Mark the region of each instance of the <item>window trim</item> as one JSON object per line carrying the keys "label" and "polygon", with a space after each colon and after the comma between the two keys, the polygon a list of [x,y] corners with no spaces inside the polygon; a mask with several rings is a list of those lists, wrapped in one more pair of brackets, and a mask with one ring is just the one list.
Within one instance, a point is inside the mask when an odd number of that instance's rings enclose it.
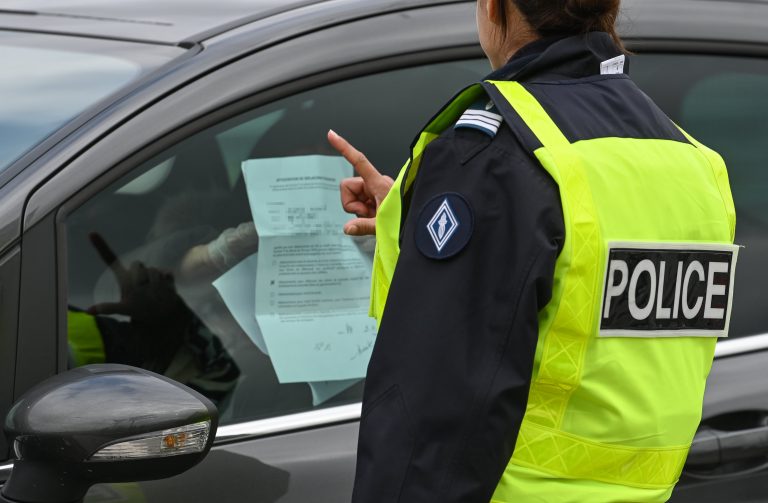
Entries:
{"label": "window trim", "polygon": [[7,481],[13,471],[14,463],[10,461],[10,463],[0,465],[0,483]]}
{"label": "window trim", "polygon": [[[21,245],[17,244],[0,256],[0,283],[2,287],[0,301],[0,341],[0,410],[4,415],[10,409],[14,401],[14,396],[17,368],[17,354],[19,331],[19,313],[21,290]],[[0,441],[0,461],[9,458],[10,448],[7,439],[3,437]]]}
{"label": "window trim", "polygon": [[361,416],[362,402],[358,402],[353,404],[286,415],[261,420],[247,421],[219,427],[216,436],[216,444],[241,440],[246,438],[263,437],[321,427],[326,427],[337,424],[359,421]]}
{"label": "window trim", "polygon": [[715,352],[715,359],[737,356],[748,353],[757,351],[768,350],[768,333],[760,334],[742,337],[730,340],[723,340],[717,344]]}

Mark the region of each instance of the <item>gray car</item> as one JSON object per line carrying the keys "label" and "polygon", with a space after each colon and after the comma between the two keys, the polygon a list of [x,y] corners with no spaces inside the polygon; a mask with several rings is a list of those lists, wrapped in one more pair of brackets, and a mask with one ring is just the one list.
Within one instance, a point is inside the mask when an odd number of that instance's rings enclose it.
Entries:
{"label": "gray car", "polygon": [[[157,306],[180,314],[147,318],[154,337],[135,330],[127,316],[99,314],[98,327],[115,332],[92,354],[78,337],[78,317],[94,305],[125,300],[125,285],[116,280],[102,243],[124,264],[166,273],[178,271],[184,254],[251,218],[240,165],[247,160],[330,154],[324,134],[331,127],[367,154],[378,168],[393,176],[407,157],[412,138],[440,106],[460,89],[489,72],[476,37],[473,2],[443,0],[176,0],[123,2],[40,0],[1,0],[0,5],[0,235],[0,414],[37,383],[77,365],[107,360],[143,366],[195,388],[217,404],[221,417],[213,449],[199,465],[176,477],[156,481],[93,486],[86,502],[336,502],[350,500],[363,384],[359,377],[329,384],[282,378],[256,335],[210,277],[202,281],[176,281],[158,295]],[[768,284],[768,119],[768,3],[745,0],[625,0],[620,29],[632,52],[632,77],[683,128],[725,156],[738,216],[736,243],[745,246],[739,257],[730,338],[719,343],[705,401],[703,421],[673,502],[768,502],[768,302],[762,288]],[[0,485],[13,472],[13,452],[0,438]],[[143,354],[154,343],[167,358],[159,363]],[[317,352],[334,350],[317,344]]]}

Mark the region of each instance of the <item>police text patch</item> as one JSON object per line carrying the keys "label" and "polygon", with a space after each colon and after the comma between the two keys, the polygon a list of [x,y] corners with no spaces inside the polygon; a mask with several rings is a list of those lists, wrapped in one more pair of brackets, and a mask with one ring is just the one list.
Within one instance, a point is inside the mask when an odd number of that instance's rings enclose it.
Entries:
{"label": "police text patch", "polygon": [[431,199],[421,210],[415,231],[415,240],[417,247],[425,256],[435,259],[446,259],[456,255],[467,245],[473,232],[474,220],[472,211],[467,201],[458,193],[445,193]]}
{"label": "police text patch", "polygon": [[727,337],[729,325],[738,247],[731,245],[691,243],[687,244],[652,243],[610,243],[603,289],[599,337]]}

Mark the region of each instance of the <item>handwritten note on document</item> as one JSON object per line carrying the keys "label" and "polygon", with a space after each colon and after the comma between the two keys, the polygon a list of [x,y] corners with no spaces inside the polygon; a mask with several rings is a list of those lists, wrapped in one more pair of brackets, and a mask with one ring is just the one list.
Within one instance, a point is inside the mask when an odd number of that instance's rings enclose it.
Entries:
{"label": "handwritten note on document", "polygon": [[[263,354],[268,354],[265,341],[254,314],[255,296],[255,285],[257,270],[257,253],[248,257],[214,281],[213,285],[217,290],[231,313],[242,329]],[[313,399],[313,405],[317,406],[332,398],[357,383],[359,379],[350,380],[311,382],[307,383],[311,390]]]}

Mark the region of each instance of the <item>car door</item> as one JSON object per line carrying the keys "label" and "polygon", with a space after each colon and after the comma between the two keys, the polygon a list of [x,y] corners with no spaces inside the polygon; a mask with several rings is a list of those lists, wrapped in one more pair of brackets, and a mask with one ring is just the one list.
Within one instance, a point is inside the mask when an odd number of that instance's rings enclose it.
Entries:
{"label": "car door", "polygon": [[[44,184],[30,199],[26,214],[19,359],[27,370],[16,379],[16,395],[51,373],[82,364],[112,361],[137,365],[169,375],[193,387],[217,403],[222,419],[215,448],[202,464],[180,477],[163,481],[94,487],[86,501],[340,501],[351,492],[363,374],[315,373],[311,361],[298,368],[288,357],[278,361],[268,334],[254,329],[254,299],[241,299],[257,290],[256,279],[236,273],[245,286],[219,281],[226,272],[254,255],[266,254],[264,226],[255,227],[258,243],[225,260],[226,266],[213,272],[192,259],[200,253],[209,259],[217,243],[225,243],[240,228],[253,238],[253,193],[261,191],[276,205],[296,206],[288,221],[289,233],[307,233],[300,223],[313,218],[302,200],[282,198],[273,186],[248,184],[243,175],[243,161],[253,162],[267,170],[285,170],[286,180],[307,165],[334,155],[324,138],[331,127],[357,145],[383,172],[394,175],[407,157],[411,139],[439,106],[460,88],[479,79],[488,69],[474,40],[471,5],[456,5],[376,16],[311,33],[220,68],[159,101],[101,139]],[[461,26],[448,36],[422,30],[426,18],[438,26]],[[371,345],[363,344],[342,358],[359,357],[362,369]],[[335,345],[315,341],[306,351],[333,354]],[[373,251],[371,240],[356,240],[352,245],[364,257]],[[257,262],[258,275],[271,273],[278,264]],[[294,337],[303,335],[286,323],[277,334]],[[372,331],[371,325],[340,329]],[[331,360],[335,369],[345,362]],[[308,308],[297,315],[319,311]]]}
{"label": "car door", "polygon": [[768,199],[764,198],[768,182],[766,141],[768,137],[768,102],[764,90],[768,84],[768,59],[757,56],[759,48],[747,54],[725,50],[713,54],[712,45],[697,51],[695,43],[682,54],[672,45],[663,53],[641,53],[633,59],[632,77],[678,124],[699,140],[719,152],[726,161],[737,214],[736,244],[742,245],[738,261],[731,321],[730,339],[719,342],[716,359],[708,381],[701,427],[681,480],[671,502],[762,502],[768,500],[768,386],[768,314],[763,288],[768,281],[766,262],[768,239]]}

